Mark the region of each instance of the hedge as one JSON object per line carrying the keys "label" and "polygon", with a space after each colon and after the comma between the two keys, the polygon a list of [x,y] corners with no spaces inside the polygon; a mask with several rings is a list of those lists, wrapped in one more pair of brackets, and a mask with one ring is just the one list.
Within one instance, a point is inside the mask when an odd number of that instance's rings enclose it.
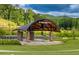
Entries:
{"label": "hedge", "polygon": [[19,41],[18,40],[8,39],[0,39],[0,45],[21,45]]}

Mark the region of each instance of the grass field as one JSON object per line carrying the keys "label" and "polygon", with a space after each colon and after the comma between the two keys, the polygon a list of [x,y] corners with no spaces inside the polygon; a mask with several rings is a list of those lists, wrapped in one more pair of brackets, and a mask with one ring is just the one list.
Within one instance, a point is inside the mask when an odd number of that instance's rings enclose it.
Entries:
{"label": "grass field", "polygon": [[17,51],[21,51],[19,52],[0,52],[1,56],[3,54],[7,54],[11,55],[15,54],[24,55],[67,55],[65,54],[70,55],[68,54],[72,55],[73,54],[78,55],[79,53],[79,40],[69,40],[63,44],[59,45],[42,45],[38,46],[26,45],[0,45],[0,50],[4,50]]}

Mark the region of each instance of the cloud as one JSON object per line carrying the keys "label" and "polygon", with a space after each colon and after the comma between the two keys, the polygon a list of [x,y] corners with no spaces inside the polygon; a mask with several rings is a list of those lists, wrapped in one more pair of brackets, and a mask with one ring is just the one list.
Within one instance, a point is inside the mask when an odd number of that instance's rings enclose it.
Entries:
{"label": "cloud", "polygon": [[19,4],[19,7],[23,8],[27,8],[25,9],[30,8],[30,5],[28,4]]}
{"label": "cloud", "polygon": [[20,7],[24,8],[25,6],[25,4],[19,4],[19,8]]}
{"label": "cloud", "polygon": [[14,6],[18,8],[28,9],[29,8],[29,4],[11,4]]}
{"label": "cloud", "polygon": [[[54,4],[50,5],[49,4],[45,6],[44,4],[43,6],[42,5],[36,5],[34,6],[32,5],[34,7],[33,10],[35,13],[39,13],[39,14],[49,14],[49,15],[54,15],[54,16],[64,16],[64,15],[69,17],[78,17],[79,18],[79,4],[64,4],[64,5],[62,5],[60,4],[60,5],[58,5],[56,4],[55,6]],[[40,9],[38,9],[40,6],[42,6]],[[50,10],[50,11],[46,11],[48,9],[48,10]],[[40,9],[42,9],[40,10]],[[31,7],[32,8],[32,7]],[[52,7],[52,8],[51,8]],[[45,9],[44,8],[45,8]],[[46,8],[47,8],[47,9]],[[50,9],[51,9],[51,10]]]}
{"label": "cloud", "polygon": [[54,11],[46,12],[42,12],[35,10],[33,10],[34,12],[38,14],[38,13],[41,14],[47,14],[55,16],[67,16],[75,18],[73,17],[78,18],[79,18],[79,13],[72,13],[64,12]]}
{"label": "cloud", "polygon": [[71,6],[70,4],[70,9],[78,9],[79,8],[79,4],[72,4]]}
{"label": "cloud", "polygon": [[55,11],[46,12],[42,12],[35,10],[32,11],[35,12],[37,14],[47,14],[57,16],[61,16],[67,13],[63,12],[59,12]]}
{"label": "cloud", "polygon": [[33,9],[31,10],[37,14],[46,14],[43,12],[41,12]]}
{"label": "cloud", "polygon": [[36,13],[43,14],[47,14],[57,16],[66,16],[71,17],[75,17],[79,18],[79,4],[71,4],[69,5],[62,10],[64,11],[58,11],[60,10],[56,11],[58,10],[54,11],[45,12],[37,10],[32,10]]}
{"label": "cloud", "polygon": [[75,13],[79,12],[79,4],[71,4],[71,6],[70,4],[68,8],[67,6],[67,10],[64,9],[65,12]]}

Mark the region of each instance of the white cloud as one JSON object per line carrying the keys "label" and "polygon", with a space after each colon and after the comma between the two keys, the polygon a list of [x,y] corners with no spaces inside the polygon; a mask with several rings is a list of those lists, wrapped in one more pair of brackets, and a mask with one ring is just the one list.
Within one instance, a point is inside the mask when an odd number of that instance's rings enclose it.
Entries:
{"label": "white cloud", "polygon": [[38,13],[41,14],[47,14],[57,16],[61,16],[65,14],[64,12],[60,12],[54,11],[46,12],[42,12],[35,10],[32,11],[34,12],[38,14]]}
{"label": "white cloud", "polygon": [[79,8],[79,4],[72,4],[71,6],[70,4],[70,9],[75,9]]}
{"label": "white cloud", "polygon": [[25,4],[19,4],[19,7],[25,7]]}
{"label": "white cloud", "polygon": [[63,12],[51,11],[52,12],[47,12],[47,14],[57,16],[61,16],[66,14],[67,13]]}
{"label": "white cloud", "polygon": [[34,12],[38,14],[39,13],[40,14],[44,14],[46,13],[42,12],[32,9],[33,11]]}
{"label": "white cloud", "polygon": [[75,13],[79,12],[79,4],[72,4],[70,5],[64,9],[63,10],[63,11],[68,12]]}
{"label": "white cloud", "polygon": [[36,10],[32,10],[36,13],[43,14],[47,14],[57,16],[62,16],[66,15],[64,16],[75,17],[79,17],[79,13],[74,13],[62,12],[55,11],[47,12],[41,12]]}
{"label": "white cloud", "polygon": [[14,4],[12,5],[18,8],[28,9],[29,8],[29,4]]}

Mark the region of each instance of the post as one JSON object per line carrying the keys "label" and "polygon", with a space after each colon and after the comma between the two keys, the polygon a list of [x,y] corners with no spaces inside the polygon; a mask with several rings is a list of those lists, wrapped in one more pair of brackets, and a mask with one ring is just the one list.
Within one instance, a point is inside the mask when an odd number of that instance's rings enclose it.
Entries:
{"label": "post", "polygon": [[23,32],[22,32],[18,30],[17,33],[17,39],[21,41],[23,41]]}
{"label": "post", "polygon": [[43,31],[41,31],[41,35],[43,35]]}
{"label": "post", "polygon": [[45,24],[41,24],[42,32],[41,30],[41,35],[43,35],[44,25]]}
{"label": "post", "polygon": [[34,32],[32,31],[28,31],[27,40],[28,41],[33,41],[34,39]]}
{"label": "post", "polygon": [[50,31],[49,34],[49,41],[52,41],[52,34],[51,36],[52,31]]}
{"label": "post", "polygon": [[20,37],[21,35],[21,39],[19,40],[23,41],[24,37],[23,39],[23,32],[19,32],[21,33]]}

